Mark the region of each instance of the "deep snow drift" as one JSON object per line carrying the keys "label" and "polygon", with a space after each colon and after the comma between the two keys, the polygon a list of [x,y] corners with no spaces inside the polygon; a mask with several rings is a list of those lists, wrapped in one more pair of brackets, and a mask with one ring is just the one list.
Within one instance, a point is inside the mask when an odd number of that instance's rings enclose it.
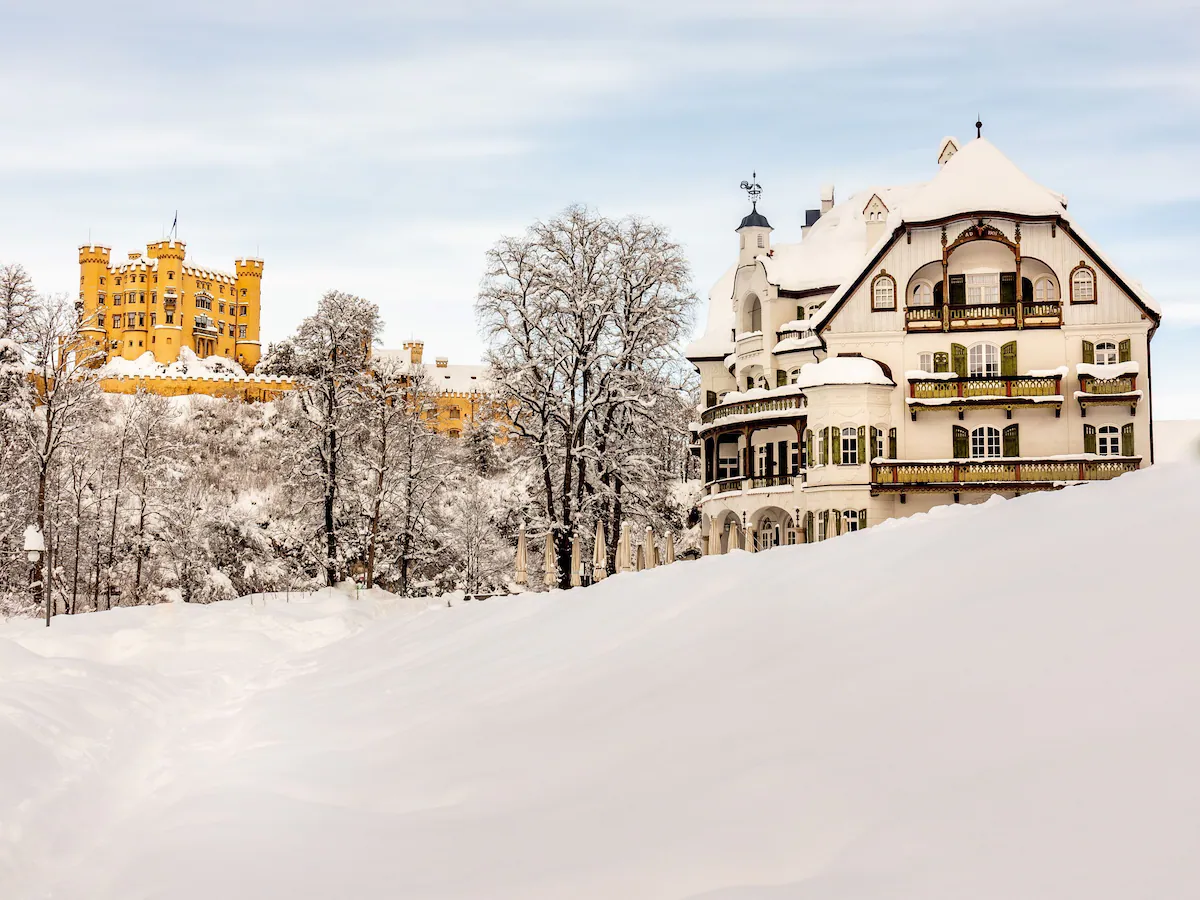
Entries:
{"label": "deep snow drift", "polygon": [[856,900],[1185,897],[1200,894],[1200,610],[1195,583],[1200,467],[1178,465],[1060,492],[941,511],[821,544],[703,560],[610,579],[596,588],[428,609],[378,596],[145,608],[0,627],[0,898],[124,898],[656,898]]}

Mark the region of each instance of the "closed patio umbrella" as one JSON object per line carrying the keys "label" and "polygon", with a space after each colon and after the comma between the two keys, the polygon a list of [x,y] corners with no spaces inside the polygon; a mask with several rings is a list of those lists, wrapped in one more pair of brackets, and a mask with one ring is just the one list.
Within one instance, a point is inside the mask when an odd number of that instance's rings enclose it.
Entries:
{"label": "closed patio umbrella", "polygon": [[645,537],[645,546],[646,568],[655,568],[658,564],[658,559],[657,546],[654,531],[651,526],[647,526]]}
{"label": "closed patio umbrella", "polygon": [[639,545],[637,549],[636,558],[636,571],[643,571],[646,567],[646,560],[645,545]]}
{"label": "closed patio umbrella", "polygon": [[607,574],[607,555],[603,522],[597,521],[596,532],[593,549],[592,572],[593,583],[604,579]]}
{"label": "closed patio umbrella", "polygon": [[581,561],[581,553],[579,537],[577,533],[573,537],[572,543],[571,562],[570,585],[576,587],[582,585]]}
{"label": "closed patio umbrella", "polygon": [[518,585],[527,585],[528,581],[527,564],[528,566],[527,553],[527,544],[525,527],[523,524],[520,529],[517,544],[515,562],[515,583]]}
{"label": "closed patio umbrella", "polygon": [[673,532],[667,532],[665,539],[665,560],[666,564],[671,564],[675,562],[675,545]]}
{"label": "closed patio umbrella", "polygon": [[617,561],[617,572],[622,573],[632,570],[632,550],[630,540],[628,523],[623,523],[621,529],[621,533],[618,544]]}

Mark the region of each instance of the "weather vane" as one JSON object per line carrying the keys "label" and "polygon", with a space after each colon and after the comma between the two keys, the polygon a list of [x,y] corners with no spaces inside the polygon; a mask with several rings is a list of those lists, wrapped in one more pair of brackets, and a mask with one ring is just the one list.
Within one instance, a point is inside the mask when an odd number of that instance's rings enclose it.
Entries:
{"label": "weather vane", "polygon": [[752,203],[752,205],[756,207],[757,200],[760,198],[762,191],[761,185],[757,182],[757,176],[755,171],[752,175],[751,181],[741,181],[740,189],[745,190]]}

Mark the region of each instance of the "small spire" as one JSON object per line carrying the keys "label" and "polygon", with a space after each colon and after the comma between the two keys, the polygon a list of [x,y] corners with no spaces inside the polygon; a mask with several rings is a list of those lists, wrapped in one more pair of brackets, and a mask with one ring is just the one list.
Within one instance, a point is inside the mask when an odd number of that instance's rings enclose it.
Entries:
{"label": "small spire", "polygon": [[982,135],[982,130],[983,124],[980,117],[977,117],[977,122],[976,120],[975,126],[977,130],[977,138],[980,138]]}

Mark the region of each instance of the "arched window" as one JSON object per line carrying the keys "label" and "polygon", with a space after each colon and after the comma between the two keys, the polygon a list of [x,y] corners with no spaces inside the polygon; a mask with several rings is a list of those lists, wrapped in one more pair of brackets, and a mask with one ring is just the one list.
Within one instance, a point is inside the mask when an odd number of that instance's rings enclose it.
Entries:
{"label": "arched window", "polygon": [[985,377],[998,376],[1000,372],[1000,351],[996,344],[981,342],[970,346],[968,352],[968,374],[972,377]]}
{"label": "arched window", "polygon": [[872,311],[893,311],[896,307],[895,280],[886,271],[882,271],[872,282]]}
{"label": "arched window", "polygon": [[800,375],[801,369],[802,368],[799,367],[791,369],[788,374],[788,383],[793,385],[798,383]]}
{"label": "arched window", "polygon": [[922,307],[933,306],[933,293],[931,285],[925,282],[918,282],[913,286],[911,302],[911,306]]}
{"label": "arched window", "polygon": [[970,456],[974,458],[999,458],[1002,454],[1001,432],[996,428],[989,426],[981,426],[971,431]]}
{"label": "arched window", "polygon": [[1076,304],[1083,303],[1096,303],[1095,280],[1095,274],[1091,268],[1082,262],[1072,271],[1070,284],[1071,290],[1071,302]]}
{"label": "arched window", "polygon": [[168,271],[168,279],[169,281],[173,281],[175,276],[175,272],[173,271]]}
{"label": "arched window", "polygon": [[858,431],[857,427],[848,426],[841,429],[841,465],[859,465],[858,439]]}
{"label": "arched window", "polygon": [[745,300],[744,328],[746,332],[761,332],[762,328],[762,309],[760,301],[756,294],[752,294]]}
{"label": "arched window", "polygon": [[1094,359],[1096,364],[1103,365],[1109,365],[1118,363],[1119,357],[1117,345],[1113,342],[1109,341],[1105,341],[1096,343],[1094,349]]}
{"label": "arched window", "polygon": [[1055,282],[1050,277],[1041,277],[1035,282],[1034,293],[1034,298],[1035,302],[1048,302],[1057,300],[1057,288]]}
{"label": "arched window", "polygon": [[1097,453],[1101,456],[1121,456],[1120,439],[1120,431],[1116,426],[1107,425],[1099,428],[1097,434]]}

